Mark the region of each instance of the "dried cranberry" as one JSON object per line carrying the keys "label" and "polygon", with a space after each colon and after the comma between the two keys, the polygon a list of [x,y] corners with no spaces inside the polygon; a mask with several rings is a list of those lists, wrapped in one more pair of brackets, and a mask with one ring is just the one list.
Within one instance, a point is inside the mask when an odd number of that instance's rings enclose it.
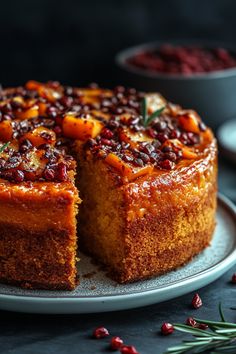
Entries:
{"label": "dried cranberry", "polygon": [[156,139],[160,141],[162,143],[164,143],[167,139],[168,141],[168,135],[161,133],[157,133],[156,135]]}
{"label": "dried cranberry", "polygon": [[154,127],[157,131],[161,132],[165,130],[167,127],[167,123],[163,121],[157,121],[159,122],[155,123]]}
{"label": "dried cranberry", "polygon": [[43,173],[43,175],[45,179],[50,181],[54,180],[55,176],[55,172],[54,170],[50,168],[46,168]]}
{"label": "dried cranberry", "polygon": [[150,128],[148,128],[147,131],[148,135],[152,138],[158,137],[157,136],[157,135],[154,129]]}
{"label": "dried cranberry", "polygon": [[14,181],[18,183],[20,183],[24,181],[24,172],[20,170],[14,170],[13,177]]}
{"label": "dried cranberry", "polygon": [[144,164],[142,159],[138,158],[135,158],[133,161],[133,165],[139,167],[143,167]]}
{"label": "dried cranberry", "polygon": [[112,350],[118,350],[123,345],[123,341],[120,337],[116,336],[117,337],[114,337],[111,339],[110,346]]}
{"label": "dried cranberry", "polygon": [[173,152],[168,152],[164,154],[164,159],[171,160],[169,161],[175,162],[177,158],[176,154]]}
{"label": "dried cranberry", "polygon": [[60,100],[59,102],[64,106],[66,107],[70,107],[71,106],[73,102],[73,98],[69,96],[63,96]]}
{"label": "dried cranberry", "polygon": [[135,347],[133,346],[131,346],[123,345],[120,350],[121,354],[139,354]]}
{"label": "dried cranberry", "polygon": [[57,179],[60,181],[65,181],[67,178],[67,169],[66,165],[62,162],[58,164],[57,173]]}
{"label": "dried cranberry", "polygon": [[105,337],[109,336],[109,334],[108,330],[104,327],[99,327],[95,329],[93,333],[93,337],[97,339],[105,338]]}
{"label": "dried cranberry", "polygon": [[174,328],[172,324],[168,323],[163,323],[161,327],[161,330],[162,334],[167,335],[168,335],[174,332]]}
{"label": "dried cranberry", "polygon": [[112,146],[113,144],[114,143],[110,140],[103,138],[102,138],[100,142],[102,143],[100,144],[107,146],[105,145],[109,146]]}
{"label": "dried cranberry", "polygon": [[194,308],[197,309],[201,307],[202,305],[202,301],[198,293],[196,293],[193,298],[191,303]]}
{"label": "dried cranberry", "polygon": [[110,139],[113,138],[114,134],[112,131],[107,128],[104,128],[101,133],[101,136],[106,139]]}
{"label": "dried cranberry", "polygon": [[173,139],[178,139],[179,138],[181,134],[179,130],[172,130],[170,133],[170,138]]}
{"label": "dried cranberry", "polygon": [[231,281],[232,283],[236,284],[236,274],[235,272],[232,276]]}
{"label": "dried cranberry", "polygon": [[57,125],[57,127],[56,125],[53,129],[56,134],[59,135],[62,133],[62,128],[61,127]]}
{"label": "dried cranberry", "polygon": [[49,117],[54,118],[57,116],[57,112],[58,112],[57,108],[53,106],[50,106],[48,107],[46,112]]}
{"label": "dried cranberry", "polygon": [[164,159],[166,160],[160,161],[160,167],[164,169],[170,170],[174,167],[174,163],[168,159]]}

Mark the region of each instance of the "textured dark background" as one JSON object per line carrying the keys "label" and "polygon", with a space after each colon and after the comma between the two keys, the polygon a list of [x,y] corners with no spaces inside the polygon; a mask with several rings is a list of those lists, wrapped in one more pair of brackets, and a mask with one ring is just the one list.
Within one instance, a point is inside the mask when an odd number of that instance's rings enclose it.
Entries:
{"label": "textured dark background", "polygon": [[92,81],[96,81],[103,85],[110,85],[119,82],[114,66],[114,56],[119,50],[131,45],[153,40],[164,40],[192,38],[208,39],[232,43],[236,42],[236,27],[235,23],[236,1],[232,0],[121,0],[114,1],[110,0],[69,0],[65,1],[55,0],[10,0],[2,1],[0,15],[0,60],[1,74],[0,81],[4,86],[24,83],[27,79],[32,78],[40,80],[56,79],[69,84],[85,84]]}

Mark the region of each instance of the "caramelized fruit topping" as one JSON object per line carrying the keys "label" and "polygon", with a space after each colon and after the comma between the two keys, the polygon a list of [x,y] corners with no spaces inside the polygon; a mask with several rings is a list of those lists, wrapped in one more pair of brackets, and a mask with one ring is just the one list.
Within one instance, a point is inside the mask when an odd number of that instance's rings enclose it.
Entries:
{"label": "caramelized fruit topping", "polygon": [[[103,90],[93,85],[86,89],[61,86],[58,82],[39,83],[35,81],[29,81],[24,87],[2,90],[0,94],[0,139],[1,143],[11,142],[0,154],[0,177],[16,183],[24,181],[55,181],[60,182],[68,179],[68,172],[74,169],[76,163],[69,154],[74,140],[80,140],[83,145],[85,156],[89,154],[96,159],[103,159],[107,165],[114,169],[127,180],[132,180],[142,175],[151,173],[154,169],[167,170],[174,169],[182,159],[190,160],[198,158],[203,137],[209,135],[209,131],[201,121],[200,117],[193,110],[183,110],[178,106],[166,102],[160,94],[146,94],[119,86],[112,90]],[[145,99],[146,105],[146,119],[144,125],[144,118],[142,114],[142,103]]]}

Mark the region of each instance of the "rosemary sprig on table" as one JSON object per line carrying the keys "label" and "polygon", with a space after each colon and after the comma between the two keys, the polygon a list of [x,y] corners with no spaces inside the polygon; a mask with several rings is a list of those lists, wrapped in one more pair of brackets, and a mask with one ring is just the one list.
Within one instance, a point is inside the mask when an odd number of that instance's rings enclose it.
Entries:
{"label": "rosemary sprig on table", "polygon": [[182,324],[173,324],[174,328],[179,331],[193,335],[196,338],[193,340],[186,340],[178,345],[168,348],[164,354],[195,354],[199,353],[220,354],[228,353],[235,354],[236,352],[236,324],[227,322],[226,322],[220,303],[219,310],[221,321],[213,321],[205,320],[194,318],[197,323],[207,324],[211,331],[212,332],[208,331]]}
{"label": "rosemary sprig on table", "polygon": [[4,144],[0,147],[0,153],[1,153],[7,148],[10,143],[10,141]]}
{"label": "rosemary sprig on table", "polygon": [[143,126],[146,128],[156,117],[160,116],[160,115],[165,108],[165,106],[164,106],[159,109],[155,111],[149,116],[148,117],[147,103],[147,99],[144,97],[141,103],[141,113],[143,120]]}

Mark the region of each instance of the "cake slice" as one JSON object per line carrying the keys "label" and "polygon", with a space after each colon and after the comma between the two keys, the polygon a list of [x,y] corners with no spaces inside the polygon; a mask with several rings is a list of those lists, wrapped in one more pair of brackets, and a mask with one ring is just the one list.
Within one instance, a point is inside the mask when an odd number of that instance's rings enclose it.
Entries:
{"label": "cake slice", "polygon": [[52,289],[72,289],[77,285],[76,254],[77,247],[76,222],[77,206],[79,202],[78,194],[73,181],[68,181],[60,183],[26,182],[19,184],[12,183],[0,180],[0,281],[29,288]]}

